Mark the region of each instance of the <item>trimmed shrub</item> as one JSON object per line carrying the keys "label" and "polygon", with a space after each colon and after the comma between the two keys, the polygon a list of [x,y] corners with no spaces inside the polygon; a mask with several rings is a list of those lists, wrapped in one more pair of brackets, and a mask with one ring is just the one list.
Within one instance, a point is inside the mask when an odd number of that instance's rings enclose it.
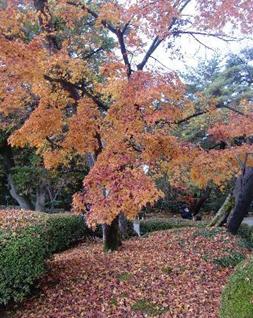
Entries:
{"label": "trimmed shrub", "polygon": [[205,223],[201,222],[197,222],[189,220],[174,218],[176,219],[171,218],[165,219],[166,218],[161,218],[159,219],[150,219],[144,220],[140,222],[140,226],[141,234],[143,235],[147,233],[156,231],[172,229],[176,228],[189,227],[197,227],[195,226],[201,227],[205,226]]}
{"label": "trimmed shrub", "polygon": [[246,224],[241,224],[240,228],[239,229],[238,234],[243,240],[246,246],[250,248],[253,248],[253,226],[250,226]]}
{"label": "trimmed shrub", "polygon": [[11,231],[2,231],[0,235],[0,305],[5,305],[11,301],[18,302],[22,301],[26,295],[28,295],[38,279],[46,272],[46,261],[53,253],[64,250],[88,236],[90,232],[85,225],[83,218],[73,215],[63,214],[42,218],[37,225],[30,225],[27,227],[21,227]]}
{"label": "trimmed shrub", "polygon": [[90,235],[90,230],[85,225],[84,221],[80,216],[72,215],[67,215],[61,214],[63,215],[54,215],[49,218],[42,227],[40,231],[47,245],[48,250],[49,254],[59,252],[65,250],[78,242],[82,240],[86,237]]}
{"label": "trimmed shrub", "polygon": [[236,269],[235,273],[230,277],[229,281],[224,290],[222,294],[221,306],[220,313],[220,318],[252,318],[253,316],[253,257],[251,259],[239,264]]}
{"label": "trimmed shrub", "polygon": [[40,235],[34,228],[28,228],[23,230],[18,234],[14,233],[5,234],[0,237],[0,304],[6,304],[11,301],[19,302],[29,293],[34,283],[45,271],[45,258],[48,256],[46,244]]}

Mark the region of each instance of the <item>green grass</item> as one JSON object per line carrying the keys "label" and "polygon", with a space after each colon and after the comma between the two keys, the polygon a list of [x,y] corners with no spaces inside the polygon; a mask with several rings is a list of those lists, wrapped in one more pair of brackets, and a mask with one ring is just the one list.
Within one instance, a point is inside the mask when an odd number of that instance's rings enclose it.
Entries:
{"label": "green grass", "polygon": [[117,276],[118,280],[123,282],[129,280],[132,276],[132,274],[128,272],[123,272],[125,273],[122,273]]}
{"label": "green grass", "polygon": [[220,314],[220,318],[253,318],[253,258],[252,258],[246,262],[240,263],[236,269],[235,273],[230,277],[229,281],[224,290],[222,296]]}
{"label": "green grass", "polygon": [[154,304],[150,301],[146,299],[141,299],[137,301],[132,305],[132,310],[134,311],[138,311],[153,317],[153,316],[157,316],[162,314],[168,311],[168,308],[165,308],[161,306]]}
{"label": "green grass", "polygon": [[213,262],[215,264],[222,267],[234,267],[240,263],[245,259],[245,256],[237,252],[231,252],[230,254],[219,258],[214,259]]}

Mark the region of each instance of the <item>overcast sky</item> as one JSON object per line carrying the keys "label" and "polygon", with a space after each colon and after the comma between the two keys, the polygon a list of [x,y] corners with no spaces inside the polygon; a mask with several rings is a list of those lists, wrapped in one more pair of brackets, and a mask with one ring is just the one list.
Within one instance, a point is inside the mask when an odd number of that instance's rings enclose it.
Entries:
{"label": "overcast sky", "polygon": [[[194,39],[189,36],[184,36],[180,39],[176,39],[176,46],[181,49],[179,51],[182,55],[182,56],[175,54],[171,55],[171,50],[167,49],[165,45],[157,50],[154,55],[159,61],[167,67],[174,70],[183,70],[190,66],[196,66],[199,60],[204,59],[210,59],[214,54],[218,54],[223,57],[224,57],[230,53],[238,53],[242,49],[246,47],[253,47],[253,39],[247,39],[239,41],[228,42],[224,42],[220,40],[212,38],[205,37],[201,37],[201,39],[207,46],[212,49],[209,49],[195,41]],[[153,61],[153,63],[159,63],[154,61]]]}
{"label": "overcast sky", "polygon": [[[204,59],[210,59],[214,54],[218,54],[223,57],[224,57],[230,53],[238,53],[242,49],[246,47],[253,47],[253,37],[238,41],[229,42],[225,42],[216,38],[207,37],[203,36],[199,36],[199,40],[201,40],[207,47],[199,43],[190,36],[188,35],[183,35],[181,38],[177,38],[175,42],[177,48],[179,48],[178,52],[181,53],[171,55],[172,49],[166,49],[166,45],[161,45],[153,55],[158,60],[166,67],[173,70],[177,70],[182,71],[186,70],[190,66],[196,66],[199,60]],[[185,14],[194,15],[195,11],[195,1],[193,1],[186,7]],[[236,35],[236,30],[229,29],[229,26],[226,33],[235,33]],[[118,0],[122,3],[129,4],[130,0]],[[149,62],[154,63],[158,66],[160,64],[152,58]],[[238,37],[242,38],[242,35],[237,34]],[[210,47],[211,49],[206,48]]]}

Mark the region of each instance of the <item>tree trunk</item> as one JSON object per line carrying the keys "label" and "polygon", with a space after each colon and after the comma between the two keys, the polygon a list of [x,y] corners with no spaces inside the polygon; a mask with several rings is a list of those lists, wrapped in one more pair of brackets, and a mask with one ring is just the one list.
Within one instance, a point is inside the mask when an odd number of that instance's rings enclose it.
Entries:
{"label": "tree trunk", "polygon": [[11,147],[8,144],[6,140],[0,147],[0,155],[2,155],[4,164],[5,171],[7,179],[9,191],[13,199],[17,202],[21,209],[32,210],[32,205],[28,199],[18,194],[17,190],[12,177],[11,174],[11,170],[15,165],[15,164]]}
{"label": "tree trunk", "polygon": [[14,183],[12,178],[11,174],[8,174],[7,178],[8,182],[9,191],[12,197],[19,205],[21,209],[30,210],[34,209],[33,208],[31,204],[27,199],[23,197],[18,194]]}
{"label": "tree trunk", "polygon": [[46,199],[47,190],[45,186],[45,185],[41,184],[43,185],[38,186],[36,194],[35,211],[37,211],[41,212],[45,211],[45,207]]}
{"label": "tree trunk", "polygon": [[235,186],[233,193],[235,200],[235,205],[228,220],[228,224],[227,225],[228,231],[232,233],[232,234],[236,234],[240,226],[243,219],[248,212],[251,203],[253,199],[253,168],[250,167],[246,167],[241,175],[237,178]]}
{"label": "tree trunk", "polygon": [[191,210],[193,216],[196,216],[200,211],[202,207],[206,201],[209,197],[211,190],[212,189],[206,189],[205,191],[195,203],[192,207]]}
{"label": "tree trunk", "polygon": [[104,251],[108,252],[109,251],[113,251],[118,249],[122,244],[120,236],[119,225],[119,217],[117,216],[110,225],[104,224],[103,227],[103,235]]}
{"label": "tree trunk", "polygon": [[234,206],[234,198],[232,194],[230,193],[227,197],[225,201],[214,217],[209,225],[211,227],[215,227],[222,226],[225,222],[227,218]]}
{"label": "tree trunk", "polygon": [[119,216],[119,229],[121,237],[123,240],[128,238],[128,230],[127,226],[128,228],[127,220],[123,213],[120,213]]}

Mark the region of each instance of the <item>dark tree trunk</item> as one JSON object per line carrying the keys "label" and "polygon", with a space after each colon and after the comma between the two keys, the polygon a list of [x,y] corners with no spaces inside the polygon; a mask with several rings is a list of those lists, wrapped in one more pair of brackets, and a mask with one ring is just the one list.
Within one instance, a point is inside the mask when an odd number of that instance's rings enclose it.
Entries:
{"label": "dark tree trunk", "polygon": [[119,216],[119,229],[121,237],[124,241],[125,238],[126,240],[128,236],[128,227],[127,220],[123,213],[120,213]]}
{"label": "dark tree trunk", "polygon": [[119,225],[119,217],[117,216],[110,225],[104,224],[103,227],[103,237],[104,249],[106,252],[110,251],[114,251],[118,249],[122,244],[120,236]]}
{"label": "dark tree trunk", "polygon": [[232,234],[236,234],[240,226],[243,219],[248,212],[251,203],[253,199],[253,168],[249,167],[246,167],[241,175],[237,178],[235,186],[233,193],[235,200],[235,205],[228,220],[228,224],[227,225],[228,231],[232,233]]}
{"label": "dark tree trunk", "polygon": [[195,203],[192,207],[191,210],[193,216],[196,216],[200,211],[202,207],[206,201],[209,197],[211,191],[210,189],[206,189],[206,190],[201,196]]}

